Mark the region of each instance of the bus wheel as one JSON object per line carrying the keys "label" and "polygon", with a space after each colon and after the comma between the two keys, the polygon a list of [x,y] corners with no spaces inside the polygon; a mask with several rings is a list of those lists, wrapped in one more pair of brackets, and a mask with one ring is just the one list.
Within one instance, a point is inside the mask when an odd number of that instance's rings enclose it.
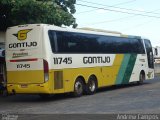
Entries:
{"label": "bus wheel", "polygon": [[139,81],[136,83],[140,84],[144,84],[143,83],[145,79],[145,73],[143,72],[141,72],[139,76]]}
{"label": "bus wheel", "polygon": [[87,85],[86,86],[86,92],[88,95],[92,95],[96,92],[97,88],[97,82],[95,77],[93,76],[91,76],[88,81]]}
{"label": "bus wheel", "polygon": [[75,97],[79,97],[83,95],[84,89],[84,84],[82,79],[81,78],[77,78],[74,85],[74,89],[73,96]]}

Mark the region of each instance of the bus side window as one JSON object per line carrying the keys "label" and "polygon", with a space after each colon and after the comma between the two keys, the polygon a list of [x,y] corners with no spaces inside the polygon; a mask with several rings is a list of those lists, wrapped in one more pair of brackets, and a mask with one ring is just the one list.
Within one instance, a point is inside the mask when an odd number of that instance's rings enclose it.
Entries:
{"label": "bus side window", "polygon": [[51,45],[52,52],[57,52],[57,48],[58,50],[56,43],[56,35],[54,31],[50,30],[49,29],[48,33],[50,41],[50,45]]}
{"label": "bus side window", "polygon": [[158,55],[158,51],[156,47],[155,50],[155,55]]}

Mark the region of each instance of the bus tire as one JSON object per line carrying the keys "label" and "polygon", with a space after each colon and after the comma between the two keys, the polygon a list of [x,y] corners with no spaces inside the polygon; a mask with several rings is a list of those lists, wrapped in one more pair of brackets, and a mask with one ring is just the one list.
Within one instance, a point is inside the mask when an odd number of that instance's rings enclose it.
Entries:
{"label": "bus tire", "polygon": [[83,78],[78,77],[80,78],[77,78],[74,85],[74,89],[73,96],[76,97],[81,97],[83,95],[84,89],[84,83],[82,79]]}
{"label": "bus tire", "polygon": [[94,76],[90,76],[88,82],[86,86],[86,93],[89,95],[94,95],[92,94],[96,93],[97,87],[97,81],[95,77]]}
{"label": "bus tire", "polygon": [[136,83],[140,84],[143,84],[145,79],[145,74],[142,70],[139,76],[139,81]]}

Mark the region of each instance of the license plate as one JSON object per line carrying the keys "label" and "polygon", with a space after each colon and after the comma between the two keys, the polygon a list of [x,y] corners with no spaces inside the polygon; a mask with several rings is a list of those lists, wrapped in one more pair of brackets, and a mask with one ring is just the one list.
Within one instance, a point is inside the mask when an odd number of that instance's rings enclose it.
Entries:
{"label": "license plate", "polygon": [[22,84],[21,87],[23,88],[27,88],[29,86],[26,84]]}

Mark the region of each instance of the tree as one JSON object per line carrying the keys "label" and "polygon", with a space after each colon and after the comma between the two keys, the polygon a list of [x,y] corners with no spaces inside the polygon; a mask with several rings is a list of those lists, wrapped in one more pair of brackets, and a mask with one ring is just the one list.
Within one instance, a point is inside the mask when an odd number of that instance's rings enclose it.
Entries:
{"label": "tree", "polygon": [[75,28],[76,27],[77,27],[76,21],[73,15],[76,12],[74,4],[76,3],[76,0],[0,0],[0,30],[6,30],[7,27],[23,24],[31,24],[38,23],[53,24],[59,26],[65,25],[66,26],[70,26],[70,25]]}

